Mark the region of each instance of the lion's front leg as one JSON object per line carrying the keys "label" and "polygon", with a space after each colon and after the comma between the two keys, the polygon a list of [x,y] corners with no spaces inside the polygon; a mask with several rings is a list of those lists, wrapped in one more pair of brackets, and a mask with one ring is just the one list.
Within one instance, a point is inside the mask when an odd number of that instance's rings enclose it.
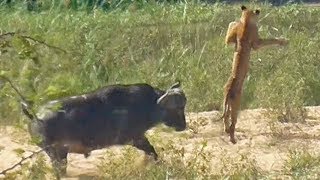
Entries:
{"label": "lion's front leg", "polygon": [[266,46],[276,45],[285,46],[289,43],[288,42],[286,39],[278,38],[280,39],[276,38],[271,38],[267,39],[259,39],[255,42],[252,43],[252,48],[255,50],[259,49]]}
{"label": "lion's front leg", "polygon": [[225,43],[228,45],[233,43],[237,44],[237,39],[236,26],[237,26],[239,22],[233,22],[229,23],[229,24],[225,40]]}

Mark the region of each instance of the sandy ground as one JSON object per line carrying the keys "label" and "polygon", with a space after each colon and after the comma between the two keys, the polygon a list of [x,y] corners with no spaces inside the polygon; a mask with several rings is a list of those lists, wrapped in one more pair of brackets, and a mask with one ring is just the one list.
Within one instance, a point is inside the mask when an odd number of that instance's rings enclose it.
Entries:
{"label": "sandy ground", "polygon": [[[230,161],[236,161],[243,155],[254,161],[260,169],[271,174],[282,170],[288,156],[289,150],[297,149],[306,150],[317,153],[320,152],[320,107],[306,107],[309,119],[305,122],[301,123],[284,123],[276,122],[267,117],[264,109],[245,110],[240,113],[238,122],[236,135],[238,140],[236,145],[231,144],[228,137],[223,131],[223,125],[222,121],[215,121],[219,115],[217,111],[196,113],[189,113],[187,118],[189,129],[181,133],[166,131],[162,131],[164,127],[157,127],[147,132],[150,137],[156,134],[164,139],[169,139],[174,142],[177,148],[183,147],[186,153],[185,158],[190,157],[194,152],[195,147],[199,147],[204,142],[208,143],[204,151],[210,154],[210,162],[215,169],[221,169],[226,159]],[[29,138],[27,134],[23,133],[12,127],[5,127],[0,130],[0,171],[11,166],[20,160],[17,151],[24,150],[23,156],[27,156],[33,151],[40,149],[27,143]],[[107,149],[93,151],[91,156],[86,159],[83,155],[71,154],[68,157],[67,177],[63,179],[84,179],[84,177],[93,177],[97,175],[98,171],[97,164],[106,156],[106,152],[111,150]],[[121,148],[113,147],[112,150],[121,153]],[[154,146],[158,149],[157,142],[153,142]]]}

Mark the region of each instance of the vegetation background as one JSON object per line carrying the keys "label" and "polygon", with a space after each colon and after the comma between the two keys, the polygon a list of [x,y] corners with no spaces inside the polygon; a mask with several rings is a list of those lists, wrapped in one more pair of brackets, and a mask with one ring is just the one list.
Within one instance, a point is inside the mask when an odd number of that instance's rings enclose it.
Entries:
{"label": "vegetation background", "polygon": [[[220,110],[222,102],[223,87],[231,71],[233,47],[227,47],[223,42],[229,22],[239,19],[240,15],[239,5],[213,1],[160,1],[128,0],[108,1],[78,0],[62,1],[58,0],[2,1],[0,8],[0,33],[17,32],[17,35],[0,35],[0,74],[9,77],[29,99],[35,102],[35,108],[49,100],[71,95],[84,93],[109,84],[145,82],[164,89],[176,81],[180,79],[188,99],[187,112],[194,112]],[[290,3],[284,6],[275,6],[265,1],[252,1],[244,3],[252,8],[261,8],[259,24],[260,37],[286,37],[290,42],[288,47],[272,47],[252,52],[250,70],[245,83],[241,109],[256,108],[270,108],[276,112],[276,118],[285,122],[300,122],[305,119],[304,106],[315,106],[320,104],[320,63],[319,59],[320,37],[320,8]],[[122,169],[114,169],[120,164],[127,168],[133,168],[129,158],[101,165],[101,172],[113,172],[119,177],[149,177],[153,179],[164,179],[169,171],[179,177],[187,177],[193,179],[202,175],[205,180],[209,171],[202,163],[207,162],[208,156],[201,147],[206,147],[205,141],[194,151],[195,156],[187,166],[181,166],[181,159],[184,155],[181,149],[165,144],[166,148],[175,154],[168,164],[153,165],[141,169],[134,174],[128,174]],[[0,125],[25,125],[20,109],[19,98],[7,83],[0,81]],[[305,151],[290,151],[287,167],[293,178],[298,178],[310,169],[316,176],[320,157]],[[234,170],[231,179],[261,177],[253,162],[244,156],[240,164],[232,165],[233,159],[229,162]],[[32,177],[43,178],[43,159],[34,165]],[[200,119],[189,125],[194,132],[202,126]],[[277,5],[290,1],[268,1]],[[155,135],[152,140],[159,143],[162,139]],[[135,157],[137,153],[129,149],[127,153]],[[47,43],[58,48],[47,47]]]}
{"label": "vegetation background", "polygon": [[[59,1],[42,0],[33,11],[29,11],[25,4],[19,1],[8,5],[3,4],[0,8],[0,32],[19,32],[65,50],[66,52],[44,46],[44,45],[17,35],[10,38],[6,36],[1,37],[0,46],[1,50],[0,63],[1,74],[5,75],[12,79],[25,95],[39,105],[49,100],[65,96],[84,93],[109,84],[146,82],[164,89],[177,80],[181,80],[188,99],[187,111],[194,112],[221,109],[223,87],[230,73],[233,53],[233,47],[228,47],[223,43],[228,23],[239,18],[240,12],[238,5],[230,5],[223,3],[208,4],[195,2],[162,3],[142,1],[119,1],[113,9],[106,11],[102,8],[88,9],[88,6],[79,6],[77,10],[68,9]],[[278,109],[282,110],[305,106],[320,105],[320,92],[319,31],[320,25],[317,20],[320,14],[320,9],[295,4],[284,6],[274,7],[269,4],[251,2],[250,7],[255,8],[260,8],[262,12],[259,22],[259,29],[261,37],[286,37],[290,42],[289,46],[284,48],[275,47],[267,48],[252,53],[249,73],[245,83],[242,105],[243,109],[260,107]],[[0,94],[0,118],[1,124],[11,124],[21,120],[18,98],[9,86],[2,83]],[[56,2],[63,5],[55,6]]]}

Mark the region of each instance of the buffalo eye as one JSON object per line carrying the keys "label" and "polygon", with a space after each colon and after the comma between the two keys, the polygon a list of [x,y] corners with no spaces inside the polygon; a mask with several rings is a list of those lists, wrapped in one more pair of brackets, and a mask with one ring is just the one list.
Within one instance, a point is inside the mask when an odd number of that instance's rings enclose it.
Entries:
{"label": "buffalo eye", "polygon": [[241,8],[241,10],[246,10],[247,9],[246,6],[242,5]]}
{"label": "buffalo eye", "polygon": [[255,10],[255,14],[258,15],[260,14],[260,10]]}

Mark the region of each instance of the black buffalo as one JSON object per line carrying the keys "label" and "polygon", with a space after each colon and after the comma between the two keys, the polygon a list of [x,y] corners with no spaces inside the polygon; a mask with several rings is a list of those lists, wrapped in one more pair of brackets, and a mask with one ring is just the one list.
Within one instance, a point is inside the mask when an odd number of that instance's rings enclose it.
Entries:
{"label": "black buffalo", "polygon": [[62,174],[66,174],[67,156],[68,153],[79,153],[89,157],[91,151],[113,145],[119,145],[130,144],[157,159],[158,156],[153,147],[145,136],[145,132],[157,124],[162,122],[168,126],[174,127],[177,131],[181,131],[186,128],[185,113],[186,98],[178,83],[164,91],[153,87],[147,84],[115,85],[107,86],[90,93],[78,96],[69,97],[58,100],[52,101],[43,106],[36,116],[32,115],[31,111],[25,106],[23,106],[23,111],[32,121],[29,126],[31,135],[40,137],[40,147],[44,148],[53,163],[55,170]]}

